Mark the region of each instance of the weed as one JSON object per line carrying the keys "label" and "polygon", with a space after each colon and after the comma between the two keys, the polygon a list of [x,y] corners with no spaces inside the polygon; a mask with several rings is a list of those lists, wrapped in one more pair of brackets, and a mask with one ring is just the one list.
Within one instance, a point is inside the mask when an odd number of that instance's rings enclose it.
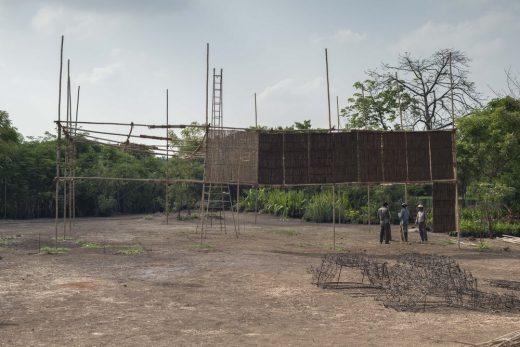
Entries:
{"label": "weed", "polygon": [[282,236],[296,236],[300,233],[293,229],[278,229],[276,230],[271,230],[271,233]]}
{"label": "weed", "polygon": [[40,248],[40,254],[66,254],[68,253],[70,249],[65,247],[57,247],[45,246]]}
{"label": "weed", "polygon": [[153,219],[153,215],[149,214],[144,216],[144,220],[152,220]]}
{"label": "weed", "polygon": [[335,250],[333,244],[323,244],[322,243],[321,248],[328,251],[342,252],[346,252],[348,250],[342,246],[338,245],[336,245]]}
{"label": "weed", "polygon": [[478,245],[478,249],[480,252],[490,249],[490,248],[489,244],[485,241],[479,241]]}
{"label": "weed", "polygon": [[207,250],[212,248],[214,247],[209,244],[205,243],[197,243],[192,245],[192,248],[196,249]]}
{"label": "weed", "polygon": [[144,252],[144,248],[140,245],[133,245],[131,246],[123,246],[119,247],[115,254],[122,255],[126,255],[133,256],[142,254]]}

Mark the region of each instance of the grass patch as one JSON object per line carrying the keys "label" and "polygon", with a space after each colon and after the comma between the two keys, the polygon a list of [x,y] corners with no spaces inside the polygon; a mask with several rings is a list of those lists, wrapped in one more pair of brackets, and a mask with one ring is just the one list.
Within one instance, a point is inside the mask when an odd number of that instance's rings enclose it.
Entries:
{"label": "grass patch", "polygon": [[439,245],[452,245],[456,244],[456,241],[455,241],[451,239],[445,239],[447,240],[443,240],[439,241]]}
{"label": "grass patch", "polygon": [[0,241],[0,247],[7,247],[12,243],[12,239],[8,238],[1,238]]}
{"label": "grass patch", "polygon": [[45,246],[40,248],[40,254],[53,254],[51,255],[60,254],[67,254],[70,250],[69,248],[65,247],[57,247]]}
{"label": "grass patch", "polygon": [[280,229],[278,230],[271,230],[271,233],[282,236],[296,236],[300,233],[293,229]]}
{"label": "grass patch", "polygon": [[477,244],[478,249],[480,252],[490,249],[490,245],[485,241],[479,241],[478,246]]}
{"label": "grass patch", "polygon": [[323,244],[322,243],[321,248],[328,251],[342,252],[346,252],[348,250],[342,246],[338,245],[337,244],[335,250],[333,244]]}
{"label": "grass patch", "polygon": [[98,249],[103,248],[103,246],[94,242],[79,240],[78,241],[77,239],[76,244],[82,248],[93,249]]}
{"label": "grass patch", "polygon": [[147,215],[146,215],[143,217],[145,221],[146,220],[151,220],[153,219],[153,215],[149,214]]}
{"label": "grass patch", "polygon": [[209,244],[205,243],[196,243],[192,245],[192,248],[202,250],[208,250],[213,248],[214,247]]}
{"label": "grass patch", "polygon": [[122,246],[117,250],[115,254],[121,255],[125,255],[134,256],[144,253],[144,248],[140,245],[133,245],[129,246]]}

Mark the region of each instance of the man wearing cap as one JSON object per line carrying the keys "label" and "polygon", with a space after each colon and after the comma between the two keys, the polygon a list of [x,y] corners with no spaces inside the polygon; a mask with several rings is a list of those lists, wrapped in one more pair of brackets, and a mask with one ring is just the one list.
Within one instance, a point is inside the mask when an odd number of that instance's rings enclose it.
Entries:
{"label": "man wearing cap", "polygon": [[378,209],[377,215],[379,219],[381,228],[380,233],[380,242],[382,245],[383,239],[385,240],[385,244],[389,244],[390,238],[390,217],[391,219],[390,213],[388,207],[388,203],[384,202],[382,206]]}
{"label": "man wearing cap", "polygon": [[402,208],[398,215],[400,220],[401,240],[403,242],[408,242],[408,227],[410,215],[408,208],[406,203],[402,203]]}
{"label": "man wearing cap", "polygon": [[428,241],[426,227],[426,213],[425,213],[423,205],[420,204],[417,206],[418,210],[415,223],[418,224],[419,231],[421,239],[421,242],[426,242]]}

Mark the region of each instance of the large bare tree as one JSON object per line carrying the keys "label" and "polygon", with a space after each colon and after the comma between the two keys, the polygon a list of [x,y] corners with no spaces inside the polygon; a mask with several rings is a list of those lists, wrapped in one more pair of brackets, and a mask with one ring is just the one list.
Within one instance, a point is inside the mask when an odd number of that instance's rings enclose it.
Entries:
{"label": "large bare tree", "polygon": [[[469,69],[469,58],[463,53],[457,50],[441,49],[428,58],[414,58],[408,53],[400,56],[397,65],[383,64],[381,70],[369,71],[369,75],[380,83],[390,85],[400,84],[415,101],[412,106],[405,115],[406,126],[413,129],[440,129],[452,126],[451,107],[451,98],[453,89],[453,102],[455,116],[467,115],[471,110],[480,105],[480,95],[476,91],[474,83],[468,79]],[[449,77],[451,68],[452,78]]]}

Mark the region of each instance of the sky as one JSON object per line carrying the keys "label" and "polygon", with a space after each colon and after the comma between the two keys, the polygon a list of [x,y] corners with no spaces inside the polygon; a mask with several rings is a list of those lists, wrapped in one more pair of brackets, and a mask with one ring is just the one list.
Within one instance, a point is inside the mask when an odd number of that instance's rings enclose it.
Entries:
{"label": "sky", "polygon": [[59,55],[61,35],[65,35],[64,58],[71,61],[71,80],[75,101],[76,86],[81,85],[79,120],[90,121],[147,123],[164,124],[166,115],[165,93],[169,89],[169,119],[172,124],[203,123],[205,119],[206,44],[210,43],[210,70],[223,68],[223,117],[225,126],[247,127],[254,124],[254,93],[257,93],[258,125],[283,126],[310,119],[314,127],[328,127],[327,99],[324,49],[328,48],[332,115],[335,120],[337,95],[343,108],[355,82],[366,78],[365,71],[380,67],[382,63],[396,63],[399,55],[407,52],[416,57],[428,57],[438,49],[449,48],[461,50],[471,59],[470,78],[486,98],[506,87],[505,68],[520,75],[520,0],[396,0],[392,1],[306,0],[212,0],[89,0],[0,0],[0,109],[8,112],[13,123],[24,136],[41,136],[46,131],[54,132],[58,111]]}

